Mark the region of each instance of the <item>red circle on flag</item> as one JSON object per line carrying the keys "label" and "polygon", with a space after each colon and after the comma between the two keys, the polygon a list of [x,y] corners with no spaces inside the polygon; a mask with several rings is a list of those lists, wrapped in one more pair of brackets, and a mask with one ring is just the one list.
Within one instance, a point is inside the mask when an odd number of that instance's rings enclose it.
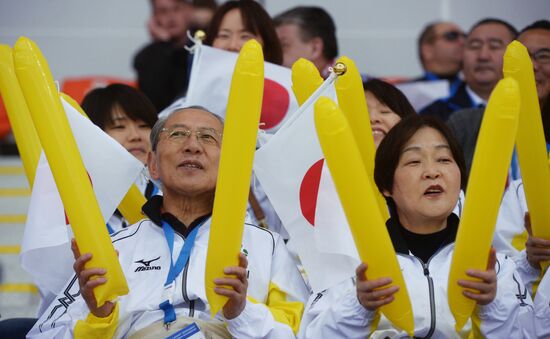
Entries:
{"label": "red circle on flag", "polygon": [[266,130],[270,129],[278,125],[284,118],[289,108],[290,98],[289,94],[285,87],[274,81],[269,79],[264,79],[264,89],[262,105],[261,118],[260,120],[262,124],[259,128]]}
{"label": "red circle on flag", "polygon": [[300,188],[300,205],[301,211],[306,220],[313,226],[315,226],[315,216],[317,201],[319,187],[324,159],[320,159],[310,167],[304,176]]}

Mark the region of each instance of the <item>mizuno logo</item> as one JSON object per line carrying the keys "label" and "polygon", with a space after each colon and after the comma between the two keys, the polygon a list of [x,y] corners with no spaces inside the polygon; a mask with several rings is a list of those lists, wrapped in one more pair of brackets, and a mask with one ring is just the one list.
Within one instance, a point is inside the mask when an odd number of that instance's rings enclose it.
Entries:
{"label": "mizuno logo", "polygon": [[134,262],[143,265],[136,268],[135,272],[145,271],[152,270],[161,270],[161,266],[151,266],[151,264],[152,262],[157,260],[160,259],[160,256],[156,258],[151,260],[144,260],[144,259]]}

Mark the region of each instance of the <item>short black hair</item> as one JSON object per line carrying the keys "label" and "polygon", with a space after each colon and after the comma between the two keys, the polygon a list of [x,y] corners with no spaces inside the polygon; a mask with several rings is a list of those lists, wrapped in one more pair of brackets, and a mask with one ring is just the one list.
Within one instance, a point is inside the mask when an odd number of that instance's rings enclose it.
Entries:
{"label": "short black hair", "polygon": [[520,31],[520,35],[527,31],[535,29],[539,29],[550,30],[550,21],[548,20],[538,20],[533,23],[527,26]]}
{"label": "short black hair", "polygon": [[113,111],[117,108],[121,109],[131,120],[141,120],[146,123],[149,127],[153,127],[158,118],[156,109],[149,99],[140,90],[124,84],[112,84],[102,88],[97,88],[89,92],[83,99],[81,106],[92,122],[103,130],[106,126],[113,123]]}
{"label": "short black hair", "polygon": [[338,53],[338,46],[336,36],[336,27],[332,18],[327,11],[320,7],[314,6],[298,6],[281,13],[274,17],[274,21],[276,26],[287,24],[296,24],[300,29],[301,33],[300,37],[302,41],[308,41],[318,36],[324,42],[323,55],[327,60],[331,60],[337,57]]}
{"label": "short black hair", "polygon": [[518,35],[518,32],[516,28],[508,22],[501,19],[495,18],[484,18],[473,25],[468,33],[469,36],[477,27],[488,24],[498,24],[504,26],[509,32],[512,38],[512,40],[516,39]]}
{"label": "short black hair", "polygon": [[414,135],[418,131],[422,128],[427,127],[432,128],[441,133],[448,143],[454,159],[460,171],[461,177],[461,188],[464,189],[467,182],[467,175],[463,152],[458,142],[455,138],[452,132],[442,120],[436,117],[424,115],[411,115],[404,118],[390,130],[386,136],[381,142],[376,152],[375,160],[374,179],[377,186],[380,192],[388,191],[392,193],[395,172],[405,145]]}
{"label": "short black hair", "polygon": [[391,84],[379,79],[371,79],[363,83],[364,91],[372,93],[378,100],[389,108],[396,114],[403,118],[410,115],[416,115],[417,113],[414,109],[405,95],[397,88]]}

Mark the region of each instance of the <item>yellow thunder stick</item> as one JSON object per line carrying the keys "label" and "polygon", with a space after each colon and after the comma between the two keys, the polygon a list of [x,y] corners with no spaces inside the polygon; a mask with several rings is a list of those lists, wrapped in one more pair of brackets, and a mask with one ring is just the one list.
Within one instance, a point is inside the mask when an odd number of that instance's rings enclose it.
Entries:
{"label": "yellow thunder stick", "polygon": [[3,98],[12,130],[21,158],[30,187],[32,190],[37,165],[41,154],[42,148],[21,89],[14,70],[12,51],[10,47],[6,45],[0,45],[0,92]]}
{"label": "yellow thunder stick", "polygon": [[505,76],[515,79],[518,83],[521,97],[520,114],[516,143],[518,158],[522,176],[527,204],[530,213],[533,236],[550,240],[550,209],[548,205],[550,198],[550,171],[548,171],[548,162],[546,146],[534,74],[533,65],[527,50],[519,41],[514,41],[508,45],[504,56],[503,65],[503,72]]}
{"label": "yellow thunder stick", "polygon": [[394,249],[383,219],[377,204],[375,192],[366,173],[361,156],[349,125],[344,115],[332,100],[322,96],[316,103],[314,119],[317,132],[321,146],[350,227],[361,261],[368,264],[368,279],[375,279],[383,277],[390,277],[393,281],[392,285],[399,286],[399,290],[394,296],[395,300],[379,309],[396,327],[406,331],[412,338],[414,329],[412,308],[407,290]]}
{"label": "yellow thunder stick", "polygon": [[128,293],[127,284],[108,233],[84,166],[48,66],[41,52],[34,42],[27,38],[23,37],[16,42],[14,49],[14,64],[16,73],[53,175],[81,253],[92,253],[93,257],[85,267],[101,267],[107,270],[106,277],[108,282],[95,288],[94,292],[99,307],[106,302]]}
{"label": "yellow thunder stick", "polygon": [[486,270],[498,212],[502,196],[504,191],[509,167],[512,156],[515,136],[518,126],[520,103],[520,95],[518,85],[515,80],[508,78],[499,81],[492,93],[483,116],[474,156],[465,199],[465,205],[456,238],[454,251],[448,281],[448,300],[451,311],[455,319],[455,328],[458,333],[471,316],[476,304],[474,300],[468,298],[463,295],[463,288],[458,285],[458,280],[475,280],[465,274],[468,269]]}
{"label": "yellow thunder stick", "polygon": [[256,40],[251,40],[245,43],[241,50],[234,69],[225,120],[218,175],[207,254],[205,276],[205,289],[212,317],[224,306],[228,298],[214,293],[214,279],[225,276],[224,271],[225,266],[238,266],[238,256],[241,247],[244,222],[252,172],[252,166],[259,124],[263,94],[264,78],[264,64],[262,48]]}
{"label": "yellow thunder stick", "polygon": [[[342,56],[335,65],[335,69],[340,64],[344,65],[344,69],[343,74],[339,75],[335,83],[335,87],[337,95],[339,107],[345,115],[350,127],[360,153],[367,174],[370,181],[371,187],[375,187],[374,178],[374,163],[376,148],[374,142],[366,99],[360,74],[354,62],[347,57]],[[374,190],[376,196],[376,200],[384,220],[389,219],[389,214],[385,199],[378,190]]]}
{"label": "yellow thunder stick", "polygon": [[299,58],[292,66],[292,89],[299,105],[301,106],[315,91],[324,82],[318,70],[312,62],[303,58]]}
{"label": "yellow thunder stick", "polygon": [[[136,185],[132,184],[130,188],[124,197],[119,204],[118,209],[123,216],[130,224],[133,224],[144,218],[140,208],[145,204],[146,200],[144,196]],[[74,108],[81,114],[87,118],[88,116],[77,102],[67,94],[60,92],[60,97],[64,100]]]}

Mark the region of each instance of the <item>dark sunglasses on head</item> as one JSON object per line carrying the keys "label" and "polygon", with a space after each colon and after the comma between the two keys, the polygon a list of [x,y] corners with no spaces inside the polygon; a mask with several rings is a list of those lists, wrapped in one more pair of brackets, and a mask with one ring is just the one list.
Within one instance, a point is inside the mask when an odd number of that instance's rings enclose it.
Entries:
{"label": "dark sunglasses on head", "polygon": [[440,37],[449,42],[453,42],[465,37],[465,35],[463,32],[457,31],[448,31],[450,32],[446,32],[441,35],[442,36]]}

